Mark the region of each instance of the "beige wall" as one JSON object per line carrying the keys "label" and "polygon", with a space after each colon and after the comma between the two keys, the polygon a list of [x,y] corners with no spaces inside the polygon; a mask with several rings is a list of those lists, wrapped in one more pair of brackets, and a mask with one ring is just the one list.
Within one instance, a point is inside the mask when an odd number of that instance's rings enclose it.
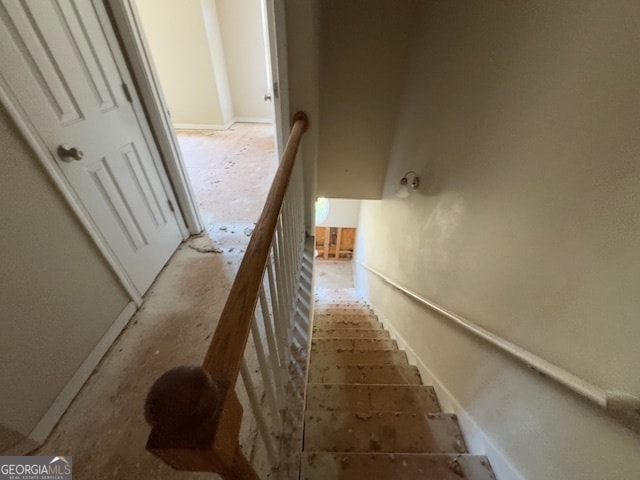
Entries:
{"label": "beige wall", "polygon": [[223,125],[231,120],[225,119],[221,106],[209,44],[202,13],[201,0],[135,0],[144,27],[145,33],[170,111],[173,122],[179,124]]}
{"label": "beige wall", "polygon": [[320,114],[317,195],[325,197],[375,199],[381,196],[396,121],[396,117],[416,25],[417,13],[420,3],[412,0],[397,0],[391,3],[387,0],[324,0],[319,3],[319,73],[320,91],[319,98]]}
{"label": "beige wall", "polygon": [[[640,273],[640,6],[635,0],[598,1],[577,0],[561,2],[425,2],[409,77],[396,121],[383,202],[362,202],[358,258],[414,291],[474,321],[485,328],[599,386],[640,396],[639,297]],[[597,408],[530,372],[422,308],[360,269],[357,283],[420,358],[514,468],[526,479],[571,479],[636,478],[640,469],[640,446],[637,435],[602,415]],[[403,172],[414,168],[422,177],[421,189],[406,200],[392,195]],[[511,478],[508,467],[501,466],[498,478]]]}
{"label": "beige wall", "polygon": [[158,74],[175,125],[182,127],[221,128],[236,120],[272,121],[272,105],[263,98],[268,89],[264,39],[260,0],[135,0]]}
{"label": "beige wall", "polygon": [[2,202],[0,213],[0,348],[0,451],[31,431],[81,364],[130,300],[52,183],[2,107],[0,105],[0,149],[3,153],[0,180],[0,195]]}
{"label": "beige wall", "polygon": [[266,50],[261,8],[261,0],[217,0],[221,32],[223,41],[227,68],[235,117],[240,120],[272,120],[273,108],[271,103],[264,100],[264,94],[272,90],[267,79]]}
{"label": "beige wall", "polygon": [[288,92],[290,114],[299,111],[304,111],[309,119],[308,131],[304,134],[300,150],[300,155],[304,172],[305,212],[305,224],[307,228],[307,235],[314,236],[313,228],[315,215],[314,206],[315,199],[319,196],[317,192],[317,170],[319,126],[319,71],[318,34],[319,28],[318,21],[319,5],[317,0],[285,0],[286,41],[288,72],[282,72],[287,74],[289,87]]}

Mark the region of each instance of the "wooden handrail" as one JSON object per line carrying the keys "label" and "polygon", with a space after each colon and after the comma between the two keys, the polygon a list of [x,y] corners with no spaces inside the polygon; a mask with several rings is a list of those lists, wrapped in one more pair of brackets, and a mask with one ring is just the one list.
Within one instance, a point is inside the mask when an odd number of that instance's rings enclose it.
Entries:
{"label": "wooden handrail", "polygon": [[152,428],[147,444],[147,449],[175,468],[182,470],[217,472],[226,480],[260,479],[240,450],[238,437],[242,415],[242,409],[234,389],[248,339],[261,284],[281,210],[293,170],[302,135],[308,128],[308,120],[305,112],[297,112],[293,117],[292,127],[281,161],[266,199],[265,206],[254,230],[201,367],[178,367],[163,374],[152,386],[145,403],[145,417]]}
{"label": "wooden handrail", "polygon": [[257,223],[233,284],[227,301],[221,315],[220,320],[204,360],[202,367],[211,374],[212,378],[235,383],[240,369],[240,365],[258,297],[258,292],[271,246],[280,211],[293,169],[301,136],[308,127],[308,121],[305,113],[299,112],[294,115],[294,120],[291,132],[283,153],[283,157],[267,197],[264,209]]}

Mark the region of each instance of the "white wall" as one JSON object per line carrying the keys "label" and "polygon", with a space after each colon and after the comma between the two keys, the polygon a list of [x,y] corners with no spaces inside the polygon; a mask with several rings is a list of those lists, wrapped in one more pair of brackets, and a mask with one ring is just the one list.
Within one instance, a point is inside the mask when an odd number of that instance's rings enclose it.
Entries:
{"label": "white wall", "polygon": [[[368,264],[407,287],[598,386],[640,396],[639,297],[640,273],[640,3],[631,0],[601,1],[576,0],[561,2],[425,2],[405,93],[395,126],[383,202],[362,202],[357,260]],[[591,479],[636,478],[640,469],[639,437],[574,395],[537,376],[419,306],[359,268],[357,284],[447,391],[440,390],[449,406],[460,405],[488,438],[469,432],[471,444],[503,452],[524,479]],[[392,196],[402,174],[412,168],[420,174],[423,186],[407,200]],[[494,454],[499,479],[517,478]]]}
{"label": "white wall", "polygon": [[161,84],[175,125],[182,128],[226,128],[234,121],[272,121],[272,105],[264,100],[264,95],[268,89],[265,50],[260,0],[135,0]]}
{"label": "white wall", "polygon": [[34,154],[21,137],[5,110],[0,105],[0,147],[3,153],[0,192],[3,207],[0,212],[0,339],[0,452],[24,438],[38,423],[70,379],[130,300],[73,214],[44,172]]}
{"label": "white wall", "polygon": [[358,226],[360,211],[360,207],[361,201],[359,200],[331,198],[333,199],[329,199],[329,213],[325,221],[316,224],[316,226],[322,226],[348,228],[354,228]]}

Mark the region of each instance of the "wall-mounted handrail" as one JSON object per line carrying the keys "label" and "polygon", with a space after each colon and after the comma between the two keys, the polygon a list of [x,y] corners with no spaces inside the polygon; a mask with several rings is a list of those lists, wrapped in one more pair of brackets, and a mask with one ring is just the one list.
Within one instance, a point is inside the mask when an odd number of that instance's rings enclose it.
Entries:
{"label": "wall-mounted handrail", "polygon": [[[201,367],[178,367],[163,374],[152,386],[145,403],[145,417],[152,427],[146,448],[175,468],[183,470],[216,472],[226,480],[259,480],[258,476],[240,450],[238,437],[242,418],[242,407],[235,392],[234,386],[241,370],[250,401],[255,411],[260,409],[244,360],[245,348],[253,325],[254,340],[264,368],[268,368],[267,357],[260,342],[255,321],[256,306],[259,298],[267,337],[272,336],[271,313],[275,317],[284,310],[290,310],[294,301],[295,271],[299,268],[297,256],[304,242],[303,222],[300,199],[291,197],[302,192],[290,192],[289,188],[302,135],[308,128],[308,119],[302,111],[294,115],[290,134],[261,215],[257,221]],[[278,352],[284,351],[282,332],[279,346],[274,338],[268,338],[271,364],[282,366],[286,360]],[[265,438],[270,459],[275,457],[275,447],[267,441],[269,435],[264,418],[257,418],[261,432]],[[265,268],[269,274],[268,279],[272,312],[266,307],[264,290]],[[276,391],[267,394],[271,410],[278,408],[278,396]],[[281,372],[274,372],[265,378],[282,380]],[[264,381],[266,388],[276,389],[272,381]],[[301,178],[294,185],[299,188]],[[276,330],[285,328],[276,324]]]}
{"label": "wall-mounted handrail", "polygon": [[496,335],[469,320],[406,288],[372,267],[360,262],[361,266],[377,276],[385,282],[420,303],[428,307],[467,331],[482,339],[523,363],[530,369],[556,382],[588,400],[603,409],[611,416],[627,427],[640,434],[640,398],[624,392],[606,390],[587,381],[503,338]]}

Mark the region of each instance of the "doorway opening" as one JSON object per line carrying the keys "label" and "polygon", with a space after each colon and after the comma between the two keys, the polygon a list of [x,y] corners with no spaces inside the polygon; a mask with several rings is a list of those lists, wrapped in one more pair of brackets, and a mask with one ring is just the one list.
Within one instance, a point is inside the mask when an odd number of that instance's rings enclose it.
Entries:
{"label": "doorway opening", "polygon": [[225,253],[241,259],[256,222],[261,212],[278,164],[275,154],[272,125],[253,123],[237,123],[225,131],[207,131],[177,130],[177,135],[193,190],[200,212],[205,233],[197,247],[215,253]]}
{"label": "doorway opening", "polygon": [[316,284],[316,289],[354,288],[354,278],[353,259],[356,246],[357,229],[360,211],[360,200],[344,199],[330,199],[321,197],[316,200],[315,237],[315,257],[314,264]]}
{"label": "doorway opening", "polygon": [[165,99],[206,235],[202,235],[202,242],[194,247],[207,252],[242,255],[260,213],[277,167],[271,73],[264,2],[229,0],[171,0],[160,2],[153,0],[135,0],[135,4]]}

